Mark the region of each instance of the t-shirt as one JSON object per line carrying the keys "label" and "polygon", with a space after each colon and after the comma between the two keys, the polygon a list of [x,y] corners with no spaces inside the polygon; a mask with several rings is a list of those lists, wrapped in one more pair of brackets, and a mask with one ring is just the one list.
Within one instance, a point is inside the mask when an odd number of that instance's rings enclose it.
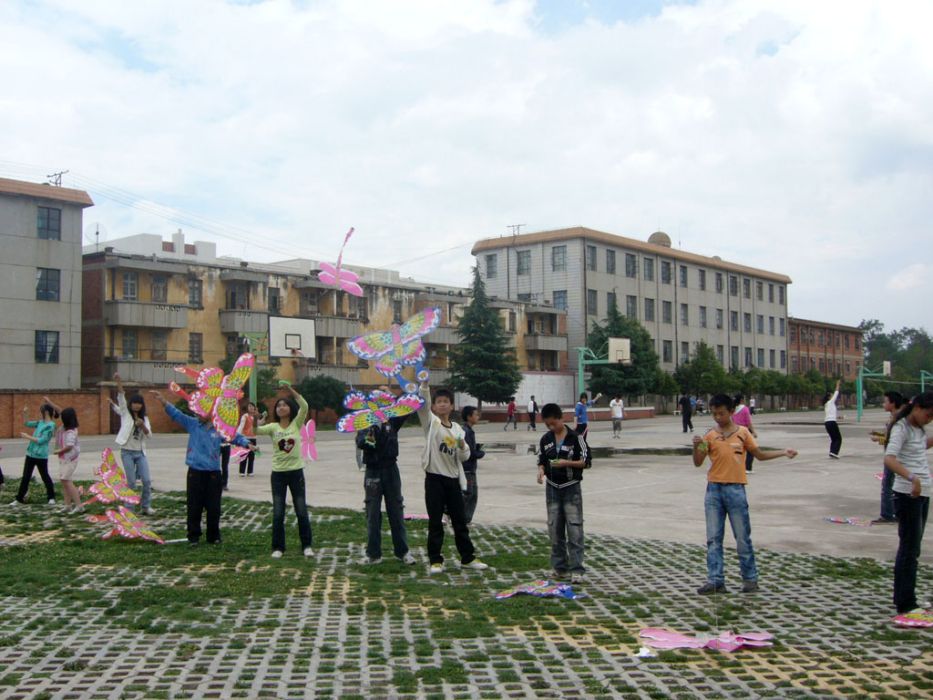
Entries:
{"label": "t-shirt", "polygon": [[611,411],[611,417],[615,419],[619,419],[623,418],[624,412],[624,402],[620,399],[613,399],[609,404]]}
{"label": "t-shirt", "polygon": [[575,420],[578,425],[588,423],[588,419],[587,406],[584,402],[578,401],[575,407]]}
{"label": "t-shirt", "polygon": [[751,416],[749,408],[743,404],[740,404],[735,410],[732,417],[732,420],[734,424],[748,428],[751,424]]}
{"label": "t-shirt", "polygon": [[736,430],[727,436],[715,429],[709,431],[704,437],[709,447],[708,453],[711,463],[707,473],[709,483],[740,484],[747,484],[747,477],[745,467],[745,455],[747,451],[756,449],[759,445],[746,427],[736,425]]}
{"label": "t-shirt", "polygon": [[529,414],[533,414],[537,413],[537,403],[533,400],[529,400],[527,407],[527,411]]}
{"label": "t-shirt", "polygon": [[283,429],[277,420],[268,424],[256,427],[256,434],[271,436],[273,445],[272,470],[278,472],[284,472],[298,470],[304,468],[304,462],[301,455],[301,429],[304,425],[308,412],[308,404],[301,395],[295,397],[299,407],[298,415]]}
{"label": "t-shirt", "polygon": [[34,428],[33,436],[37,441],[30,441],[26,449],[26,455],[36,459],[47,459],[49,454],[49,445],[55,434],[55,423],[51,421],[39,420],[41,421],[28,421],[25,423],[26,427]]}
{"label": "t-shirt", "polygon": [[[913,425],[906,418],[899,421],[892,426],[889,440],[884,455],[892,455],[921,482],[921,496],[931,496],[931,480],[927,456],[926,435],[924,429]],[[896,493],[911,494],[913,483],[897,474],[892,488]]]}
{"label": "t-shirt", "polygon": [[237,432],[239,432],[246,437],[251,438],[256,436],[255,427],[255,419],[248,413],[244,413],[241,417]]}
{"label": "t-shirt", "polygon": [[465,433],[459,424],[452,422],[449,427],[443,425],[440,419],[430,410],[431,402],[430,389],[426,386],[420,391],[425,403],[418,412],[425,434],[426,442],[422,457],[422,466],[425,472],[436,474],[451,478],[460,478],[461,463],[470,460],[471,451],[465,440]]}
{"label": "t-shirt", "polygon": [[68,429],[60,432],[58,439],[58,450],[65,448],[66,451],[59,456],[60,461],[70,463],[78,461],[80,453],[80,446],[78,438],[78,429]]}
{"label": "t-shirt", "polygon": [[829,400],[824,406],[824,422],[837,421],[837,412],[836,401],[839,395],[839,391],[835,391]]}
{"label": "t-shirt", "polygon": [[692,413],[693,405],[690,399],[685,396],[680,399],[679,404],[683,413]]}
{"label": "t-shirt", "polygon": [[516,408],[516,406],[514,402],[510,402],[507,406],[507,415],[509,416],[513,416],[515,412]]}
{"label": "t-shirt", "polygon": [[540,439],[538,464],[544,467],[545,478],[550,485],[560,489],[582,481],[583,475],[583,469],[570,467],[552,467],[552,462],[561,459],[575,461],[583,461],[588,468],[591,464],[590,452],[584,438],[566,426],[566,433],[562,442],[558,442],[555,434],[551,431],[546,432]]}

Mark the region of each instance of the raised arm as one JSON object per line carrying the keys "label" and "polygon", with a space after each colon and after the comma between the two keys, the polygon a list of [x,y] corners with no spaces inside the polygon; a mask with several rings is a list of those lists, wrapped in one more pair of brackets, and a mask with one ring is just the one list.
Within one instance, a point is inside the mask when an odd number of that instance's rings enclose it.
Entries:
{"label": "raised arm", "polygon": [[426,436],[429,432],[433,416],[431,409],[431,396],[429,384],[426,380],[420,387],[420,396],[424,399],[424,403],[422,407],[418,409],[418,413],[421,424]]}
{"label": "raised arm", "polygon": [[51,406],[57,413],[61,414],[62,408],[51,400],[48,396],[43,396],[43,402]]}
{"label": "raised arm", "polygon": [[196,419],[186,415],[166,400],[164,396],[158,391],[154,390],[150,390],[150,394],[161,403],[167,415],[176,423],[188,431],[195,427],[200,422]]}

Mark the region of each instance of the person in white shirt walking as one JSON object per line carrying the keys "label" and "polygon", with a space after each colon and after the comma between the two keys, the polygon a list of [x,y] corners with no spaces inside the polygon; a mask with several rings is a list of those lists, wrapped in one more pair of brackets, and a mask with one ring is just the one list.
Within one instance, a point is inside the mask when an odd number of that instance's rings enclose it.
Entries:
{"label": "person in white shirt walking", "polygon": [[611,413],[613,436],[611,437],[616,438],[621,438],[622,421],[624,420],[624,403],[621,396],[617,394],[609,403]]}
{"label": "person in white shirt walking", "polygon": [[538,411],[538,405],[533,394],[531,396],[527,406],[527,410],[529,419],[529,425],[527,430],[536,431],[536,419]]}

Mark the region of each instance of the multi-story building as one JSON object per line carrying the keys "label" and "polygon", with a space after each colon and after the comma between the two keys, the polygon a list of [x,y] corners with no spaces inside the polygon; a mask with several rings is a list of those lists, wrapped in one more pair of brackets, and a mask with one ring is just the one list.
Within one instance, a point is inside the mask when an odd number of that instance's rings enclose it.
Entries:
{"label": "multi-story building", "polygon": [[86,191],[0,178],[0,245],[4,253],[0,258],[0,301],[3,311],[0,321],[0,388],[26,390],[74,389],[80,387],[82,264],[83,209],[94,205]]}
{"label": "multi-story building", "polygon": [[566,311],[571,349],[585,345],[591,324],[604,320],[609,306],[614,303],[622,314],[638,319],[651,335],[663,369],[671,371],[690,357],[696,343],[705,340],[725,367],[774,369],[787,372],[786,332],[789,276],[671,248],[670,238],[662,232],[653,233],[647,242],[581,227],[479,240],[472,249],[489,293],[499,298],[524,300]]}
{"label": "multi-story building", "polygon": [[[84,332],[83,379],[88,386],[110,378],[117,370],[125,380],[161,384],[184,378],[173,370],[176,365],[216,365],[222,358],[238,355],[249,337],[260,364],[277,363],[279,378],[298,381],[312,373],[325,373],[357,387],[376,386],[387,381],[347,349],[346,339],[401,323],[425,307],[440,307],[442,324],[424,339],[433,384],[442,384],[449,378],[448,351],[460,342],[455,327],[469,299],[469,289],[423,285],[394,271],[355,267],[365,296],[354,297],[318,281],[316,261],[297,259],[262,265],[218,256],[213,243],[186,243],[181,231],[165,242],[157,235],[143,234],[109,242],[102,252],[89,245],[84,256]],[[539,372],[568,371],[566,313],[552,307],[528,302],[504,302],[496,305],[523,369]],[[269,317],[314,320],[313,350],[278,359],[268,354]]]}
{"label": "multi-story building", "polygon": [[862,331],[857,327],[793,318],[788,318],[789,340],[790,372],[802,374],[814,369],[827,376],[836,377],[849,381],[856,379],[863,360]]}

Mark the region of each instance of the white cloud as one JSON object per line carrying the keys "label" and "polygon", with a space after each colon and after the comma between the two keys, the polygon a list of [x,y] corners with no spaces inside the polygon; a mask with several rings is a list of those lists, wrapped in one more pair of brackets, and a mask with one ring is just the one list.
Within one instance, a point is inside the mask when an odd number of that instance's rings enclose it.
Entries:
{"label": "white cloud", "polygon": [[888,280],[886,288],[896,293],[907,292],[915,292],[927,289],[933,289],[933,267],[927,264],[919,263],[915,263],[910,265],[899,271]]}
{"label": "white cloud", "polygon": [[[470,242],[521,222],[530,230],[579,224],[643,238],[660,225],[686,248],[790,274],[792,314],[854,324],[864,317],[879,317],[890,325],[932,325],[928,306],[895,304],[897,290],[884,283],[908,261],[932,254],[933,129],[933,47],[927,39],[933,8],[929,3],[718,0],[676,6],[631,22],[600,23],[592,18],[562,32],[539,32],[540,9],[529,1],[292,2],[277,0],[249,5],[171,0],[158,3],[50,0],[0,4],[0,135],[0,175],[25,176],[8,161],[40,164],[33,177],[64,167],[175,208],[254,231],[257,243],[326,258],[350,224],[359,231],[346,252],[350,263],[383,264],[462,244],[458,250],[403,265],[404,272],[438,281],[468,281]],[[143,230],[167,233],[176,225],[99,197],[87,221],[103,223],[111,238]],[[278,257],[274,251],[220,241],[220,251],[265,260]]]}

